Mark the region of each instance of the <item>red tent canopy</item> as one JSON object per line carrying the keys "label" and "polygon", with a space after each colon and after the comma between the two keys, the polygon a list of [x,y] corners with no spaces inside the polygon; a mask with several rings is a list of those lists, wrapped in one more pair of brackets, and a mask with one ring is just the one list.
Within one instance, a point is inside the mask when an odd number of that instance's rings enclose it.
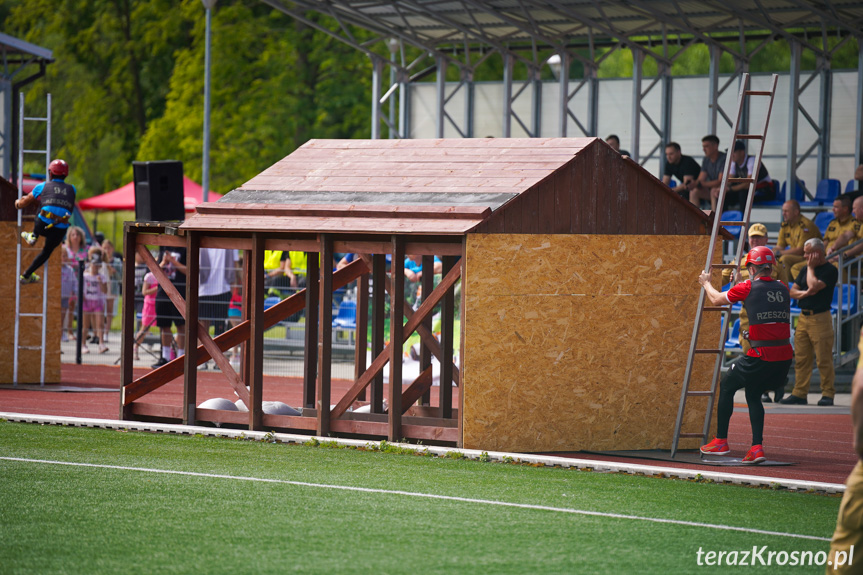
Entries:
{"label": "red tent canopy", "polygon": [[[135,203],[134,182],[131,182],[115,190],[100,195],[82,200],[76,203],[81,210],[95,210],[116,211],[120,210],[135,211]],[[195,212],[195,206],[203,202],[203,187],[184,175],[183,179],[184,185],[184,203],[186,213]],[[222,195],[209,191],[208,201],[217,201]]]}

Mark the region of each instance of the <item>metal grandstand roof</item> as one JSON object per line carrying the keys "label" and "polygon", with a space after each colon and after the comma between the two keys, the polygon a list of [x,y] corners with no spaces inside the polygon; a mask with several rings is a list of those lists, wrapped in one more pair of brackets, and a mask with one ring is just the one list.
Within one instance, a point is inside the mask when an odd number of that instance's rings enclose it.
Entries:
{"label": "metal grandstand roof", "polygon": [[[758,0],[503,0],[402,0],[393,2],[344,0],[297,0],[289,7],[278,0],[263,0],[278,9],[304,20],[303,10],[312,10],[334,17],[342,23],[359,26],[387,38],[394,37],[413,45],[436,51],[483,44],[499,49],[587,46],[615,43],[643,42],[649,38],[694,39],[707,42],[731,36],[736,40],[742,34],[795,35],[805,46],[819,52],[824,48],[817,35],[863,36],[863,1]],[[367,52],[371,43],[354,43]],[[344,40],[351,42],[350,33],[345,31]]]}

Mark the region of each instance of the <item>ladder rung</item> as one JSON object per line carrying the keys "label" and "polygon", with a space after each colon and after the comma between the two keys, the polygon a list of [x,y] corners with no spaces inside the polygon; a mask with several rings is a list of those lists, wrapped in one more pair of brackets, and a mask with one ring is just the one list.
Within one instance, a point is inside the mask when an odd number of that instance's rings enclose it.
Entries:
{"label": "ladder rung", "polygon": [[706,306],[701,308],[705,311],[724,311],[731,310],[731,306]]}
{"label": "ladder rung", "polygon": [[734,183],[751,183],[755,180],[752,178],[748,178],[732,177],[728,179],[728,181]]}
{"label": "ladder rung", "polygon": [[705,349],[699,349],[693,350],[696,352],[694,353],[707,354],[716,354],[721,353],[725,350],[719,349],[709,349],[703,348]]}
{"label": "ladder rung", "polygon": [[774,94],[770,91],[758,91],[748,90],[744,92],[746,95],[755,96],[771,96]]}
{"label": "ladder rung", "polygon": [[709,391],[687,391],[687,396],[706,397],[712,396],[715,393],[708,390]]}
{"label": "ladder rung", "polygon": [[737,264],[711,264],[711,268],[722,269],[734,269],[738,267]]}
{"label": "ladder rung", "polygon": [[49,118],[45,117],[25,117],[24,120],[29,121],[42,121],[47,122]]}
{"label": "ladder rung", "polygon": [[43,317],[43,314],[39,313],[19,313],[20,318],[21,317]]}
{"label": "ladder rung", "polygon": [[700,433],[680,433],[679,436],[681,438],[702,438],[704,434]]}
{"label": "ladder rung", "polygon": [[763,140],[765,136],[758,134],[738,134],[736,139],[741,139],[748,140],[746,139],[759,140]]}
{"label": "ladder rung", "polygon": [[740,221],[722,221],[721,220],[720,225],[725,226],[741,226],[746,224],[748,222]]}
{"label": "ladder rung", "polygon": [[50,153],[46,150],[30,150],[26,149],[22,151],[25,153],[42,154],[46,154]]}
{"label": "ladder rung", "polygon": [[19,344],[18,349],[25,350],[40,350],[43,348],[40,346],[24,346],[20,345]]}

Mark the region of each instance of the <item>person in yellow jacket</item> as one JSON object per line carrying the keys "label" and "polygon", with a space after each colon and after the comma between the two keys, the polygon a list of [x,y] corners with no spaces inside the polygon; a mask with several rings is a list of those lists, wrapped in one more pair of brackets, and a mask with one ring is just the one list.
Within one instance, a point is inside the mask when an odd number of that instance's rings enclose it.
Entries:
{"label": "person in yellow jacket", "polygon": [[811,220],[801,215],[799,202],[795,200],[789,200],[784,203],[782,207],[783,222],[781,226],[775,252],[778,261],[781,265],[780,278],[784,283],[789,284],[792,280],[792,266],[801,262],[805,262],[804,254],[804,245],[807,240],[813,238],[821,238],[820,230]]}

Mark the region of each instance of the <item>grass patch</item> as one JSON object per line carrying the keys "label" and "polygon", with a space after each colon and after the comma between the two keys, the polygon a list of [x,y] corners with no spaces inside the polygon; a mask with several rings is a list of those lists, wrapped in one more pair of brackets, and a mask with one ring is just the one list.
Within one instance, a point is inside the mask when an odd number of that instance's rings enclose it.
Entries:
{"label": "grass patch", "polygon": [[[556,511],[495,506],[488,503],[421,498],[392,493],[346,491],[323,487],[0,460],[0,564],[5,572],[136,573],[171,572],[224,573],[344,572],[421,573],[483,572],[506,573],[655,573],[728,572],[728,567],[712,569],[696,565],[697,549],[732,550],[764,545],[774,550],[827,551],[827,542],[608,517],[578,515]],[[370,444],[368,449],[319,449],[332,443],[318,441],[305,445],[235,441],[197,436],[179,436],[0,422],[0,456],[225,475],[428,494],[723,525],[824,537],[833,534],[839,498],[789,492],[520,465],[491,464],[457,458],[403,456],[404,448],[384,442]],[[782,573],[814,572],[814,568],[783,568]],[[776,564],[750,572],[776,573]]]}

